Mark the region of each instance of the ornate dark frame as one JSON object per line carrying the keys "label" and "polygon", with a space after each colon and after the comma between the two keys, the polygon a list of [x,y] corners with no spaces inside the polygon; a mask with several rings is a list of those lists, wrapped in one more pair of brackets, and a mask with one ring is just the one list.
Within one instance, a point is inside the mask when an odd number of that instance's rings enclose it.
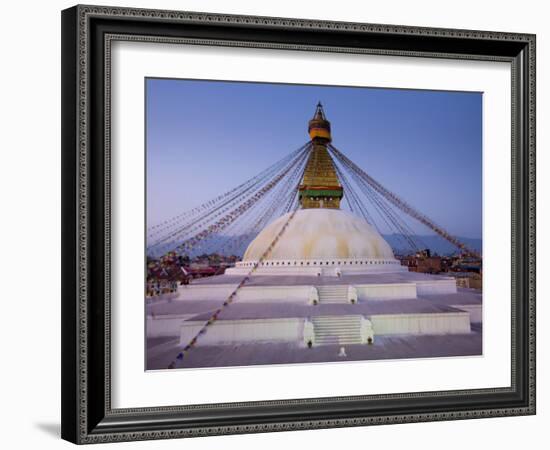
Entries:
{"label": "ornate dark frame", "polygon": [[[535,414],[535,35],[522,34],[244,16],[90,6],[76,6],[62,12],[62,438],[77,443],[89,443],[350,426]],[[512,67],[512,238],[512,385],[504,388],[307,399],[224,404],[142,408],[136,409],[112,409],[110,399],[110,51],[112,40],[138,40],[150,42],[253,47],[314,51],[502,61],[510,62]]]}

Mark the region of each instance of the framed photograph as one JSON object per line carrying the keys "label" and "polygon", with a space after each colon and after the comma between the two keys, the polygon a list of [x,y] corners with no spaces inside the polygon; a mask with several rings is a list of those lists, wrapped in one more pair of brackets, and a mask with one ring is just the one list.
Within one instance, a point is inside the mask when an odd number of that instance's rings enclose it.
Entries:
{"label": "framed photograph", "polygon": [[535,414],[535,35],[91,6],[76,6],[62,12],[62,224],[62,437],[76,444]]}

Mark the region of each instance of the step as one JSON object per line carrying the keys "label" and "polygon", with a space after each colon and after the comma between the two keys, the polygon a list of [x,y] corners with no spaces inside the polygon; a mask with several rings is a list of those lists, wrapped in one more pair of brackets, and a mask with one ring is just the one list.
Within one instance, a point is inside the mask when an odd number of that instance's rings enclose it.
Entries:
{"label": "step", "polygon": [[320,338],[322,339],[316,339],[316,345],[331,345],[331,344],[335,345],[350,344],[350,345],[355,344],[361,344],[361,340],[359,338],[351,339],[341,339],[337,338],[333,340],[327,340]]}
{"label": "step", "polygon": [[355,326],[351,327],[347,326],[342,326],[338,327],[323,327],[325,328],[314,327],[315,332],[326,333],[331,333],[350,332],[359,332],[360,328],[359,326]]}
{"label": "step", "polygon": [[318,291],[320,295],[347,295],[347,290],[342,290],[344,291]]}
{"label": "step", "polygon": [[340,340],[347,339],[359,339],[360,341],[360,335],[357,331],[357,333],[343,334],[339,334],[315,335],[316,340],[327,340],[342,339]]}
{"label": "step", "polygon": [[321,297],[319,299],[319,303],[323,303],[327,304],[334,303],[348,303],[350,302],[346,299],[348,298],[340,298],[328,299]]}
{"label": "step", "polygon": [[331,335],[352,334],[361,332],[359,327],[351,329],[346,327],[342,328],[322,329],[319,329],[315,328],[315,334],[318,335]]}
{"label": "step", "polygon": [[343,291],[330,291],[326,292],[322,291],[318,291],[320,295],[328,296],[332,296],[347,295],[347,290]]}
{"label": "step", "polygon": [[330,345],[353,344],[361,344],[361,323],[362,317],[357,315],[346,315],[344,316],[315,316],[311,318],[313,324],[315,336],[315,341],[317,345]]}
{"label": "step", "polygon": [[313,324],[318,327],[321,326],[321,327],[326,326],[334,327],[335,326],[347,326],[345,327],[354,326],[360,326],[361,322],[359,321],[344,321],[332,322],[318,321],[314,321]]}
{"label": "step", "polygon": [[326,293],[333,292],[337,293],[346,292],[348,291],[348,286],[336,287],[323,287],[317,286],[317,290],[321,293],[321,292]]}
{"label": "step", "polygon": [[330,286],[328,287],[317,287],[318,290],[319,300],[320,303],[348,303],[348,286]]}
{"label": "step", "polygon": [[318,291],[319,295],[324,296],[347,296],[347,288],[346,290],[340,291]]}
{"label": "step", "polygon": [[317,334],[314,336],[321,338],[356,338],[360,337],[360,333],[358,332],[354,332],[356,333],[326,334]]}
{"label": "step", "polygon": [[357,337],[320,337],[315,339],[315,343],[318,344],[324,344],[333,343],[337,344],[342,343],[349,343],[347,344],[354,343],[361,344],[361,340],[360,337],[356,336]]}
{"label": "step", "polygon": [[351,326],[343,325],[345,326],[331,327],[314,327],[315,331],[318,332],[323,332],[327,333],[332,332],[339,332],[346,331],[353,332],[357,331],[361,329],[361,327],[355,325]]}
{"label": "step", "polygon": [[360,329],[360,324],[358,323],[342,323],[340,324],[314,324],[315,329],[318,330],[332,330],[353,329]]}
{"label": "step", "polygon": [[355,324],[360,324],[362,320],[358,319],[346,319],[326,320],[312,319],[312,323],[316,325],[335,324],[344,324],[348,325]]}
{"label": "step", "polygon": [[346,292],[348,291],[348,287],[346,286],[342,288],[321,288],[319,287],[317,288],[319,292],[341,292]]}
{"label": "step", "polygon": [[332,330],[328,331],[324,330],[315,330],[315,334],[317,335],[324,336],[334,336],[353,335],[358,334],[360,333],[360,329],[352,330],[343,329],[339,330]]}
{"label": "step", "polygon": [[349,285],[343,284],[339,285],[317,285],[316,287],[319,289],[347,289]]}
{"label": "step", "polygon": [[359,315],[336,315],[332,316],[322,315],[314,315],[316,316],[312,316],[311,320],[314,321],[339,321],[343,320],[347,321],[352,320],[361,321],[362,317]]}

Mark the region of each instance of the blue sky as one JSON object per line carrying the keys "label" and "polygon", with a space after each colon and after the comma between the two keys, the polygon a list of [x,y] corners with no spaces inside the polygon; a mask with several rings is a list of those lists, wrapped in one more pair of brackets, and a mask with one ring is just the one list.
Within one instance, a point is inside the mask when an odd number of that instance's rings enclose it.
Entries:
{"label": "blue sky", "polygon": [[[482,238],[482,94],[460,92],[227,82],[159,79],[146,79],[147,185],[147,221],[149,226],[176,215],[233,188],[299,147],[308,140],[307,125],[319,100],[323,103],[326,115],[332,126],[333,144],[376,180],[456,236]],[[420,234],[430,234],[423,226],[413,228]]]}

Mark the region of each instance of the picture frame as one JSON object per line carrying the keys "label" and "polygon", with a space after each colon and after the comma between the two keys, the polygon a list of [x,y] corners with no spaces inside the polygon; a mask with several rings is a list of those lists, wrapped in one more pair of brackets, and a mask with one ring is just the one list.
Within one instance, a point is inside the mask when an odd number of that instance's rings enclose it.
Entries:
{"label": "picture frame", "polygon": [[[263,432],[535,414],[535,35],[525,34],[246,16],[77,5],[62,12],[62,420],[62,438],[78,444]],[[114,41],[132,41],[176,44],[183,41],[199,46],[243,47],[250,48],[363,54],[456,60],[501,61],[511,64],[511,97],[512,207],[510,213],[512,230],[511,337],[511,386],[460,390],[350,396],[341,396],[247,402],[118,408],[112,408],[112,375],[111,334],[115,324],[111,322],[111,174],[110,82],[111,46]]]}

